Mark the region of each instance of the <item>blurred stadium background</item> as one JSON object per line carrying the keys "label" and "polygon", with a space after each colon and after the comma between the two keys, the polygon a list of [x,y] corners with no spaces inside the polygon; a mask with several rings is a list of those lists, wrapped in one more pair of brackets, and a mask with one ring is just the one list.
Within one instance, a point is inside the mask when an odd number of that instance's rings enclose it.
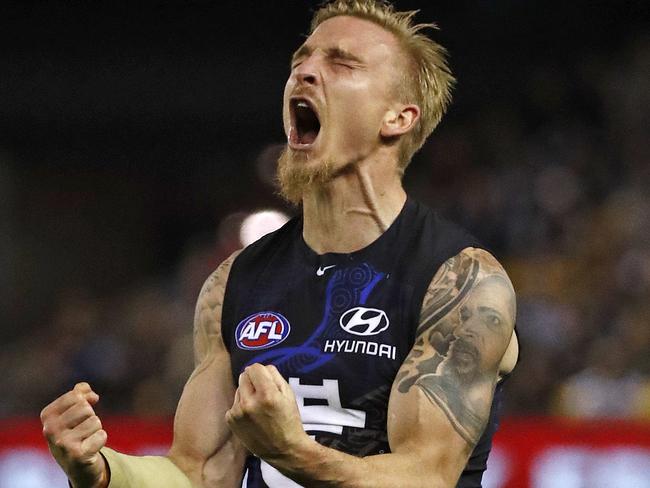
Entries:
{"label": "blurred stadium background", "polygon": [[[143,2],[19,2],[0,5],[0,450],[0,488],[65,487],[65,481],[46,456],[37,415],[42,407],[79,380],[88,380],[102,396],[99,409],[108,426],[109,443],[136,452],[161,451],[169,440],[170,418],[190,368],[193,304],[203,280],[229,253],[276,221],[279,214],[257,214],[263,210],[294,214],[274,193],[275,158],[282,143],[281,98],[290,53],[302,42],[315,1],[187,1]],[[406,173],[406,190],[471,230],[502,260],[518,291],[521,363],[509,383],[504,418],[485,486],[551,488],[606,487],[637,488],[650,486],[650,35],[646,1],[459,0],[433,2],[397,1],[399,9],[422,9],[421,21],[437,20],[442,30],[435,35],[451,51],[451,64],[459,80],[450,112]]]}

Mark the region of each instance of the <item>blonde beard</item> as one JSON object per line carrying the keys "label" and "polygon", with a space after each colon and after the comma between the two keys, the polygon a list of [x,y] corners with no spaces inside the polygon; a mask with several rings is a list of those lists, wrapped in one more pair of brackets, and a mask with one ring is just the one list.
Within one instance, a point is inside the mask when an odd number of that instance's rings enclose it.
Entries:
{"label": "blonde beard", "polygon": [[336,176],[335,165],[332,161],[326,160],[316,165],[308,165],[308,161],[295,161],[288,147],[285,147],[280,155],[278,159],[278,168],[277,177],[279,185],[279,195],[291,204],[298,205],[301,203],[304,193],[308,190],[321,188],[329,182]]}

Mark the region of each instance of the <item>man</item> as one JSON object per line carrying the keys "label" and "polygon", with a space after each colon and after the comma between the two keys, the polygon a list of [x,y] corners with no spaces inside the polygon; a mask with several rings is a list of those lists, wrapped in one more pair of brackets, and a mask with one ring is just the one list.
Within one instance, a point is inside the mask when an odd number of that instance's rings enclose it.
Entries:
{"label": "man", "polygon": [[75,487],[284,487],[307,486],[428,487],[479,486],[495,426],[496,393],[517,359],[514,291],[501,265],[469,236],[408,197],[401,186],[402,171],[445,112],[453,80],[446,65],[444,49],[424,36],[411,22],[412,13],[399,13],[378,0],[336,0],[316,12],[310,36],[294,55],[284,97],[283,119],[288,142],[278,166],[282,191],[288,200],[302,203],[302,216],[227,259],[207,280],[198,299],[195,320],[195,369],[183,391],[175,417],[173,445],[166,457],[130,457],[104,447],[107,436],[92,408],[99,398],[84,382],[43,409],[41,416],[51,451]]}

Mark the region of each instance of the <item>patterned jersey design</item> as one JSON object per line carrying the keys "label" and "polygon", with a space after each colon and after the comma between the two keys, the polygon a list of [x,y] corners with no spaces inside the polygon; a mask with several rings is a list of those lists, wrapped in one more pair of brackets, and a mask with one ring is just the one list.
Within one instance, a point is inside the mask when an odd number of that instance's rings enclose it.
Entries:
{"label": "patterned jersey design", "polygon": [[369,295],[380,280],[384,278],[385,274],[374,270],[369,264],[363,263],[358,266],[336,270],[330,278],[326,289],[323,316],[308,339],[298,346],[277,348],[253,357],[242,368],[254,363],[273,364],[282,372],[297,374],[302,374],[311,372],[334,358],[336,354],[325,352],[325,344],[327,340],[345,339],[347,335],[339,326],[339,319],[341,314],[356,305],[365,305]]}
{"label": "patterned jersey design", "polygon": [[[386,427],[388,404],[392,384],[401,365],[413,345],[423,298],[432,277],[443,262],[467,247],[479,247],[478,243],[461,229],[441,219],[426,207],[408,199],[398,218],[380,238],[362,250],[348,254],[316,254],[303,242],[301,218],[294,218],[279,230],[264,237],[241,252],[232,266],[226,289],[222,313],[222,335],[230,356],[234,383],[245,367],[256,362],[275,365],[294,391],[305,431],[321,444],[356,456],[366,456],[390,452]],[[247,459],[241,486],[247,488],[292,488],[300,486],[252,454]],[[465,488],[479,486],[496,424],[494,416],[457,486]]]}

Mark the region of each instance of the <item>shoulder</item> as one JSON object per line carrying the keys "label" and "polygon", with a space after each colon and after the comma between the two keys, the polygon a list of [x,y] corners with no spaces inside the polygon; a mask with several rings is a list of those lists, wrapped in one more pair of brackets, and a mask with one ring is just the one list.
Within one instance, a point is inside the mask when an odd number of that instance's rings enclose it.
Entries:
{"label": "shoulder", "polygon": [[519,355],[519,347],[514,327],[516,320],[516,296],[514,288],[504,268],[490,252],[480,248],[468,247],[446,261],[438,270],[431,281],[423,300],[417,333],[421,336],[451,321],[458,323],[473,321],[484,325],[481,333],[484,337],[491,336],[497,340],[493,345],[501,374],[509,374],[515,366]]}
{"label": "shoulder", "polygon": [[272,263],[277,263],[278,258],[290,256],[292,246],[301,235],[300,219],[295,217],[276,230],[267,234],[244,248],[235,256],[227,269],[228,273],[224,278],[224,273],[217,269],[218,281],[222,283],[225,294],[224,314],[226,319],[232,319],[231,313],[237,306],[242,294],[248,294],[250,290]]}
{"label": "shoulder", "polygon": [[195,362],[197,364],[203,361],[215,351],[223,345],[221,337],[221,320],[223,301],[227,282],[232,266],[241,250],[237,250],[218,266],[216,270],[211,273],[204,283],[198,297],[195,311],[194,324],[194,340]]}
{"label": "shoulder", "polygon": [[426,260],[432,264],[435,270],[447,259],[456,255],[467,248],[486,248],[483,244],[465,228],[443,216],[438,212],[422,203],[413,200],[414,209],[412,222],[413,234],[417,238],[414,242]]}
{"label": "shoulder", "polygon": [[510,280],[504,268],[498,260],[486,249],[474,247],[467,247],[455,256],[455,260],[465,268],[471,268],[476,275],[476,283],[486,279],[495,279],[500,282],[514,294],[514,289]]}
{"label": "shoulder", "polygon": [[232,267],[237,257],[241,254],[242,250],[241,249],[234,252],[213,271],[204,283],[199,294],[198,303],[202,305],[214,306],[216,301],[222,296],[225,289],[225,286]]}
{"label": "shoulder", "polygon": [[481,247],[467,247],[462,249],[459,253],[451,258],[450,261],[464,267],[469,267],[476,271],[478,278],[494,275],[498,275],[510,281],[505,270],[501,264],[493,254],[487,250]]}
{"label": "shoulder", "polygon": [[421,202],[412,199],[415,210],[415,216],[416,220],[420,220],[426,226],[434,228],[442,233],[455,238],[469,238],[474,241],[478,242],[476,238],[466,229],[456,222],[448,218],[438,211],[431,207]]}
{"label": "shoulder", "polygon": [[487,250],[476,247],[466,247],[448,259],[438,268],[428,288],[423,305],[423,311],[432,306],[432,302],[440,300],[459,303],[468,295],[477,291],[486,290],[493,293],[499,293],[495,296],[505,307],[514,324],[515,306],[515,293],[511,282],[504,268],[494,256]]}
{"label": "shoulder", "polygon": [[493,255],[481,248],[466,247],[445,261],[440,267],[431,281],[422,305],[414,346],[403,364],[396,380],[398,392],[408,394],[413,386],[418,386],[429,400],[440,407],[460,436],[472,447],[477,443],[489,418],[495,386],[501,374],[506,372],[502,365],[504,356],[512,337],[515,318],[515,302],[514,291],[505,270]]}

